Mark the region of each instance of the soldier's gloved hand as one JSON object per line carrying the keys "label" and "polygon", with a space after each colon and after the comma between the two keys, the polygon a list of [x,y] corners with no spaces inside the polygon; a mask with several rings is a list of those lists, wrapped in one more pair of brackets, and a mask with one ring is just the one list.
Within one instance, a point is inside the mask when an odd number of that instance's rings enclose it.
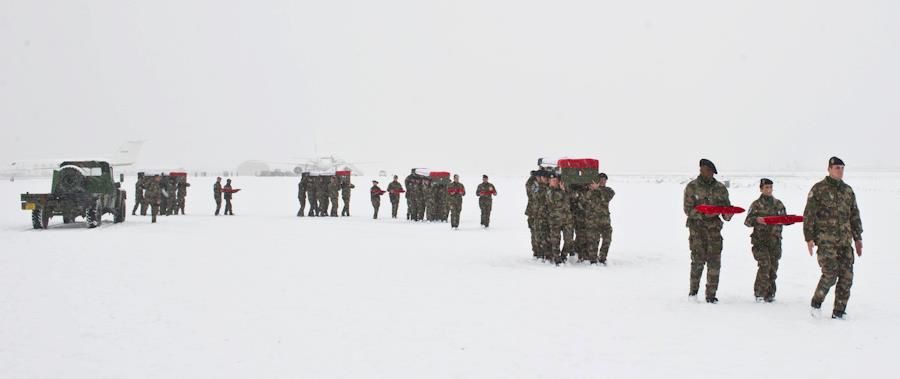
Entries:
{"label": "soldier's gloved hand", "polygon": [[722,214],[722,218],[726,221],[730,221],[732,219],[733,215],[731,214]]}
{"label": "soldier's gloved hand", "polygon": [[862,240],[857,240],[855,241],[855,245],[856,251],[858,256],[861,257],[863,248],[863,244]]}

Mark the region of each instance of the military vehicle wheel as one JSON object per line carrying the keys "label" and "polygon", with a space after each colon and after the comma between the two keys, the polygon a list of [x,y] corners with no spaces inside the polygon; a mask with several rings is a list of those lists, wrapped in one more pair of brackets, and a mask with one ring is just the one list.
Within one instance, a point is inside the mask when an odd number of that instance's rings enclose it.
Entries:
{"label": "military vehicle wheel", "polygon": [[101,223],[101,215],[97,208],[90,208],[86,213],[86,220],[89,228],[94,228],[98,227]]}
{"label": "military vehicle wheel", "polygon": [[32,210],[32,221],[33,229],[43,229],[44,227],[42,214],[41,209],[36,209]]}

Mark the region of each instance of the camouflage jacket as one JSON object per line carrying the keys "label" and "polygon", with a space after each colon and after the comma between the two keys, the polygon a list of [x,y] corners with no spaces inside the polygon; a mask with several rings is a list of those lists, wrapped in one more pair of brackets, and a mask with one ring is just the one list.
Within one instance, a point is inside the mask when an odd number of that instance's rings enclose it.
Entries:
{"label": "camouflage jacket", "polygon": [[546,211],[545,211],[550,223],[554,225],[571,225],[574,221],[570,196],[567,192],[559,188],[549,188],[546,193]]}
{"label": "camouflage jacket", "polygon": [[525,213],[526,216],[532,216],[532,209],[534,205],[534,196],[538,191],[538,184],[536,176],[530,176],[528,180],[526,181],[525,186],[527,198],[527,203]]}
{"label": "camouflage jacket", "polygon": [[[461,201],[463,196],[465,196],[465,187],[462,183],[458,182],[454,182],[449,184],[447,188],[448,194],[451,201]],[[454,193],[449,193],[452,191]]]}
{"label": "camouflage jacket", "polygon": [[222,186],[220,182],[215,182],[213,187],[214,197],[217,199],[221,199],[222,195]]}
{"label": "camouflage jacket", "polygon": [[723,222],[719,215],[707,215],[699,212],[694,208],[698,205],[731,206],[728,190],[725,186],[714,178],[706,179],[701,176],[687,184],[684,193],[683,204],[684,212],[687,216],[686,227],[701,226],[707,227],[712,226],[722,227]]}
{"label": "camouflage jacket", "polygon": [[403,191],[403,187],[400,182],[396,181],[393,181],[387,185],[387,191],[389,192],[389,196],[393,199],[399,199],[399,194]]}
{"label": "camouflage jacket", "polygon": [[533,200],[531,210],[531,215],[535,221],[546,221],[548,218],[548,204],[547,193],[549,189],[549,185],[537,182],[534,188],[534,191],[532,196]]}
{"label": "camouflage jacket", "polygon": [[186,198],[187,194],[187,187],[190,187],[190,184],[185,182],[179,182],[176,188],[177,190],[176,195],[177,193],[177,198],[182,199]]}
{"label": "camouflage jacket", "polygon": [[861,240],[863,230],[859,211],[854,191],[851,187],[842,181],[828,177],[813,186],[809,193],[804,215],[804,236],[807,241],[813,241],[818,245],[841,246],[857,240]]}
{"label": "camouflage jacket", "polygon": [[231,184],[227,184],[223,187],[226,192],[225,192],[224,197],[227,201],[228,200],[232,199],[232,191],[231,193],[232,188]]}
{"label": "camouflage jacket", "polygon": [[160,198],[161,194],[161,190],[160,183],[154,180],[150,180],[145,186],[145,191],[144,195],[146,199],[147,199],[151,202],[158,202]]}
{"label": "camouflage jacket", "polygon": [[786,215],[786,209],[782,202],[772,196],[761,195],[757,200],[753,202],[748,210],[744,224],[754,229],[751,235],[751,240],[754,244],[767,241],[776,240],[782,240],[783,225],[771,225],[761,224],[757,222],[757,218],[771,216],[781,216]]}
{"label": "camouflage jacket", "polygon": [[308,176],[303,176],[298,183],[298,198],[303,198],[306,194],[309,185]]}
{"label": "camouflage jacket", "polygon": [[342,182],[341,185],[341,192],[342,198],[347,199],[349,199],[351,195],[351,190],[355,188],[355,187],[356,186],[351,183],[346,182]]}
{"label": "camouflage jacket", "polygon": [[382,196],[385,192],[378,187],[380,186],[374,185],[370,188],[370,194],[371,200],[373,204],[378,203],[380,203],[380,196]]}
{"label": "camouflage jacket", "polygon": [[135,190],[136,198],[140,198],[143,196],[143,192],[145,185],[145,181],[142,176],[142,178],[137,179],[136,183],[135,184]]}
{"label": "camouflage jacket", "polygon": [[479,198],[483,198],[492,199],[492,197],[497,195],[495,186],[489,182],[487,183],[482,183],[477,186],[476,190],[476,194]]}
{"label": "camouflage jacket", "polygon": [[327,185],[327,189],[329,196],[333,198],[337,198],[339,196],[341,189],[341,184],[338,182],[329,182]]}

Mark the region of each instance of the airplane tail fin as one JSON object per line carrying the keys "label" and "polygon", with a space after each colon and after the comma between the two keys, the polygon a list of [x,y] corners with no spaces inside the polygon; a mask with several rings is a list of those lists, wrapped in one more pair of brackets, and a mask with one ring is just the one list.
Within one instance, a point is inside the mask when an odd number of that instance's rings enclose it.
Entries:
{"label": "airplane tail fin", "polygon": [[135,164],[136,162],[144,141],[128,141],[120,147],[113,155],[110,164],[113,166],[127,166]]}

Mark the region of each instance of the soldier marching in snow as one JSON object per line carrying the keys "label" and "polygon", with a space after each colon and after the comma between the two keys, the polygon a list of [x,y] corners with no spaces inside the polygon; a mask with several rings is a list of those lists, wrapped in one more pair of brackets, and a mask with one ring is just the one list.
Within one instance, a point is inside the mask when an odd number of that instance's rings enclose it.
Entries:
{"label": "soldier marching in snow", "polygon": [[479,198],[479,205],[481,212],[481,225],[486,228],[488,228],[490,223],[490,216],[492,208],[492,198],[498,194],[494,185],[488,181],[488,176],[484,174],[482,178],[483,182],[476,188],[476,193]]}
{"label": "soldier marching in snow", "polygon": [[378,219],[378,213],[380,206],[380,201],[381,197],[385,192],[378,186],[378,182],[374,180],[372,182],[373,184],[370,190],[371,201],[374,209],[373,219]]}
{"label": "soldier marching in snow", "polygon": [[717,172],[715,165],[707,159],[701,159],[700,164],[700,174],[698,178],[688,183],[684,191],[683,206],[684,212],[687,217],[686,225],[689,229],[689,238],[691,254],[690,288],[689,297],[697,296],[703,270],[707,268],[706,293],[706,302],[713,304],[717,303],[716,293],[718,288],[723,240],[721,233],[723,225],[723,220],[730,221],[733,215],[728,214],[703,214],[696,209],[696,205],[731,206],[727,188],[713,177]]}
{"label": "soldier marching in snow", "polygon": [[773,181],[764,177],[760,182],[760,197],[751,204],[744,223],[747,227],[752,227],[753,231],[751,235],[752,253],[758,264],[758,268],[754,288],[754,294],[757,302],[773,302],[775,297],[777,272],[782,254],[782,225],[767,225],[763,217],[772,216],[781,216],[786,215],[786,209],[783,203],[773,196]]}
{"label": "soldier marching in snow", "polygon": [[831,318],[844,319],[854,275],[853,268],[855,260],[854,253],[855,248],[857,256],[861,256],[863,247],[862,236],[863,228],[854,190],[843,181],[845,163],[840,158],[832,157],[828,164],[828,176],[813,186],[809,193],[804,214],[804,234],[810,256],[815,251],[821,271],[821,276],[811,301],[813,314],[817,316],[830,289],[836,285],[834,306]]}
{"label": "soldier marching in snow", "polygon": [[401,193],[405,192],[402,185],[398,180],[398,176],[394,174],[393,181],[388,185],[387,189],[392,208],[392,218],[396,219],[397,217],[400,195]]}

